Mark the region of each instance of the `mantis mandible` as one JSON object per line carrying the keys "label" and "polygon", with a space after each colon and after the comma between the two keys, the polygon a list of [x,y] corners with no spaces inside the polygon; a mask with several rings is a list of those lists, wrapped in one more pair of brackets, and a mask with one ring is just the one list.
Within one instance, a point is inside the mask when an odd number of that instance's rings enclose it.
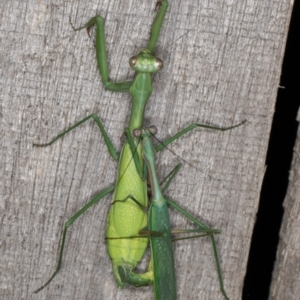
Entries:
{"label": "mantis mandible", "polygon": [[[114,191],[113,204],[108,215],[108,225],[106,231],[107,250],[112,261],[112,267],[118,286],[123,287],[131,280],[120,273],[121,268],[134,270],[144,254],[148,244],[148,238],[139,235],[140,229],[147,227],[147,214],[141,210],[141,207],[148,207],[147,188],[147,170],[142,155],[142,146],[139,138],[132,134],[135,129],[143,128],[144,110],[152,91],[152,75],[162,69],[162,61],[154,56],[154,52],[168,5],[168,0],[162,0],[157,3],[158,11],[151,28],[151,33],[147,48],[141,50],[139,54],[129,59],[130,67],[137,72],[133,81],[113,82],[109,80],[103,17],[99,16],[94,17],[85,26],[73,30],[87,29],[89,36],[91,27],[96,26],[96,54],[100,75],[105,88],[114,92],[129,92],[132,99],[132,107],[128,130],[127,139],[119,155],[116,151],[97,114],[91,114],[64,131],[48,143],[42,144],[33,144],[37,146],[48,146],[72,130],[91,119],[95,121],[100,130],[111,156],[119,162],[117,178],[115,184],[104,189],[65,223],[62,238],[57,267],[48,281],[34,292],[38,293],[52,281],[61,268],[66,236],[69,227],[88,209],[109,193]],[[217,127],[194,123],[179,132],[156,147],[156,151],[160,151],[167,145],[194,128],[199,127],[224,131],[235,128],[244,122],[230,127]],[[144,276],[138,285],[149,285],[154,279],[150,276]],[[221,269],[217,260],[217,269]],[[137,199],[139,205],[132,199]],[[133,223],[127,220],[134,220]]]}

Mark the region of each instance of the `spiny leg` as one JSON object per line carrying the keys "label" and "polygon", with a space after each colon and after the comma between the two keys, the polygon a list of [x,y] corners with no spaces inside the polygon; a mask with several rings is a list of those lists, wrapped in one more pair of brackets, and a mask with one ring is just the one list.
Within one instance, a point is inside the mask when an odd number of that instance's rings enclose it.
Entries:
{"label": "spiny leg", "polygon": [[48,281],[42,286],[33,292],[37,293],[46,287],[54,278],[57,274],[61,268],[63,253],[67,231],[68,229],[86,210],[99,201],[106,195],[114,190],[115,186],[110,186],[104,190],[96,196],[88,203],[74,215],[65,223],[62,237],[62,241],[59,254],[59,258],[58,263],[56,269]]}
{"label": "spiny leg", "polygon": [[[173,241],[188,239],[194,238],[207,236],[213,234],[220,234],[221,232],[221,230],[217,229],[212,229],[207,227],[205,228],[198,229],[178,230],[172,230],[172,234],[189,233],[199,232],[203,232],[203,234],[199,235],[195,235],[187,237],[181,238],[173,239]],[[166,184],[162,187],[161,188],[163,193],[164,193],[178,172],[182,165],[180,162],[179,164],[175,166],[175,167],[166,177],[160,185],[166,181]]]}
{"label": "spiny leg", "polygon": [[182,165],[182,163],[178,163],[180,164],[177,164],[173,170],[166,176],[160,184],[162,192],[163,194],[169,186],[172,181],[178,172]]}
{"label": "spiny leg", "polygon": [[66,130],[61,133],[49,142],[48,143],[40,144],[35,143],[32,145],[39,147],[43,147],[48,146],[52,144],[57,140],[62,137],[66,134],[82,124],[92,118],[96,123],[100,130],[107,146],[109,152],[112,157],[116,160],[118,160],[119,156],[119,155],[116,151],[104,127],[97,114],[93,113],[85,118],[78,122],[74,125],[70,127]]}
{"label": "spiny leg", "polygon": [[[210,236],[213,248],[214,257],[215,259],[218,277],[219,281],[220,289],[222,293],[226,300],[230,300],[226,293],[224,286],[222,272],[221,270],[219,257],[217,249],[215,240],[214,235],[216,233],[221,233],[219,232],[215,232],[215,233],[211,233],[205,234]],[[198,226],[205,231],[213,231],[213,229],[211,229],[207,226],[198,220],[178,205],[171,200],[167,198],[165,198],[165,199],[169,205],[184,215]]]}
{"label": "spiny leg", "polygon": [[190,131],[198,127],[215,130],[220,131],[225,131],[230,130],[234,128],[238,127],[242,125],[247,121],[245,120],[235,125],[228,127],[223,127],[211,126],[203,124],[194,123],[188,126],[184,129],[179,132],[166,140],[159,145],[155,147],[156,152],[160,151],[161,150],[167,146],[169,144],[185,134]]}
{"label": "spiny leg", "polygon": [[157,2],[156,6],[159,10],[153,23],[151,27],[151,32],[150,37],[147,48],[153,55],[155,49],[160,32],[165,16],[166,11],[168,7],[168,1],[166,0],[161,0]]}
{"label": "spiny leg", "polygon": [[[173,235],[174,234],[185,233],[199,232],[203,232],[205,234],[198,236],[193,236],[184,238],[174,239],[176,240],[180,240],[193,238],[205,236],[212,234],[220,234],[222,230],[216,229],[212,229],[208,227],[204,224],[200,222],[203,226],[199,231],[199,229],[183,230],[172,230]],[[164,179],[160,184],[162,192],[164,193],[169,186],[172,181],[179,171],[182,165],[182,163],[178,163]],[[170,201],[172,201],[167,198],[165,198],[166,202]],[[166,182],[163,186],[161,185],[165,182]]]}
{"label": "spiny leg", "polygon": [[95,42],[98,67],[102,81],[106,89],[117,92],[128,92],[132,84],[132,81],[118,82],[113,82],[109,80],[109,75],[107,55],[106,46],[104,26],[104,21],[101,16],[97,15],[91,19],[84,26],[77,28],[73,28],[75,27],[71,24],[74,31],[80,30],[86,27],[89,37],[91,29],[95,24],[96,28],[96,38]]}

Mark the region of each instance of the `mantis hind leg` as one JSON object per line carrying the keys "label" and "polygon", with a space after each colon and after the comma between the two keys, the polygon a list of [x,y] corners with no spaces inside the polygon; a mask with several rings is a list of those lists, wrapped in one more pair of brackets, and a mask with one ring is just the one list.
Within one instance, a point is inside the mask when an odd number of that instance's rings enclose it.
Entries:
{"label": "mantis hind leg", "polygon": [[62,241],[59,254],[59,257],[56,269],[48,281],[42,286],[33,292],[37,293],[46,287],[54,278],[57,274],[61,268],[62,262],[63,253],[64,249],[66,236],[68,228],[89,208],[93,205],[97,203],[99,201],[105,196],[109,193],[113,191],[115,187],[111,186],[105,189],[96,196],[81,209],[75,214],[65,223],[63,232],[62,237]]}
{"label": "mantis hind leg", "polygon": [[[198,220],[186,211],[171,200],[166,198],[165,199],[169,205],[184,215],[199,227],[199,232],[203,232],[205,233],[201,236],[208,236],[210,237],[213,249],[214,256],[216,264],[217,272],[219,281],[220,289],[222,293],[226,300],[230,300],[226,293],[224,286],[222,272],[221,270],[219,257],[217,249],[215,240],[214,235],[219,233],[222,231],[215,229],[211,229],[203,223]],[[187,230],[187,232],[192,232],[188,230]]]}

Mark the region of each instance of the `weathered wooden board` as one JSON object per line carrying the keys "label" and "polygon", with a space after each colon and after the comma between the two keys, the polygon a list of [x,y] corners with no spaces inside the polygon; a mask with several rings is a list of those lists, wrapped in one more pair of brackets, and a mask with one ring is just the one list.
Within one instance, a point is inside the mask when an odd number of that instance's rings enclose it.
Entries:
{"label": "weathered wooden board", "polygon": [[[69,23],[69,16],[77,27],[98,13],[105,17],[111,80],[122,80],[130,78],[134,75],[128,65],[128,59],[146,45],[154,15],[155,1],[132,0],[90,1],[68,0],[64,1],[12,0],[2,5],[0,13],[1,107],[0,213],[1,219],[0,292],[2,299],[153,299],[152,287],[118,289],[112,274],[110,261],[106,253],[104,237],[107,212],[111,203],[109,196],[89,211],[74,224],[67,238],[67,246],[62,270],[51,284],[37,295],[32,293],[47,280],[55,268],[63,223],[98,192],[114,182],[117,164],[110,158],[98,129],[92,122],[84,125],[50,147],[38,148],[32,146],[33,142],[46,142],[67,127],[93,112],[98,112],[117,148],[121,147],[120,139],[130,111],[129,95],[104,91],[96,65],[93,44],[84,31],[74,32]],[[264,164],[292,5],[292,1],[222,0],[218,1],[170,0],[170,5],[159,41],[157,53],[164,62],[164,69],[154,77],[154,91],[146,110],[146,125],[155,124],[159,130],[157,137],[163,140],[193,122],[227,126],[247,119],[246,125],[225,133],[197,129],[171,145],[171,149],[196,167],[185,165],[166,194],[212,227],[224,230],[217,240],[227,292],[231,299],[240,299],[252,232],[264,171]],[[178,299],[221,299],[211,246],[208,238],[175,243]],[[157,160],[159,175],[162,179],[180,160],[171,153],[165,150]],[[178,228],[186,228],[190,223],[171,210],[171,223]]]}

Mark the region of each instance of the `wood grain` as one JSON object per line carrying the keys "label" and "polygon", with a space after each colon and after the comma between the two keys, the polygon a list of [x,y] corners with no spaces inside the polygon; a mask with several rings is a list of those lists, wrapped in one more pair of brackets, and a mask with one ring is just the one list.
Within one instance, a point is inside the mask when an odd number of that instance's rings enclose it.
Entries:
{"label": "wood grain", "polygon": [[[74,32],[69,23],[69,16],[77,27],[98,13],[107,19],[105,25],[111,79],[121,81],[134,76],[128,65],[129,58],[146,45],[154,15],[155,1],[132,0],[90,1],[69,0],[63,1],[12,0],[5,3],[0,11],[1,101],[1,155],[0,214],[1,218],[0,293],[3,299],[153,299],[152,287],[117,289],[104,241],[106,217],[111,201],[109,196],[75,222],[68,235],[62,270],[51,284],[37,295],[32,292],[45,282],[55,269],[63,224],[98,192],[114,182],[117,164],[110,158],[98,129],[91,121],[48,148],[32,147],[33,142],[46,142],[63,130],[94,111],[98,113],[118,149],[121,145],[120,137],[128,119],[131,98],[126,94],[104,91],[96,65],[93,44],[84,31]],[[217,239],[226,290],[231,299],[241,299],[241,295],[251,237],[265,168],[264,165],[293,0],[267,1],[226,0],[220,1],[174,0],[170,4],[159,41],[157,54],[164,62],[164,69],[154,77],[154,91],[146,109],[146,125],[155,124],[159,130],[157,137],[163,140],[193,122],[228,126],[246,119],[245,125],[229,132],[223,133],[197,129],[171,145],[171,149],[195,167],[185,164],[166,194],[211,227],[222,229],[222,233]],[[219,287],[209,238],[187,241],[174,244],[177,271],[178,299],[223,299]],[[159,177],[163,178],[180,160],[171,153],[164,150],[157,159]],[[192,224],[171,210],[171,221],[175,228],[185,228]]]}

